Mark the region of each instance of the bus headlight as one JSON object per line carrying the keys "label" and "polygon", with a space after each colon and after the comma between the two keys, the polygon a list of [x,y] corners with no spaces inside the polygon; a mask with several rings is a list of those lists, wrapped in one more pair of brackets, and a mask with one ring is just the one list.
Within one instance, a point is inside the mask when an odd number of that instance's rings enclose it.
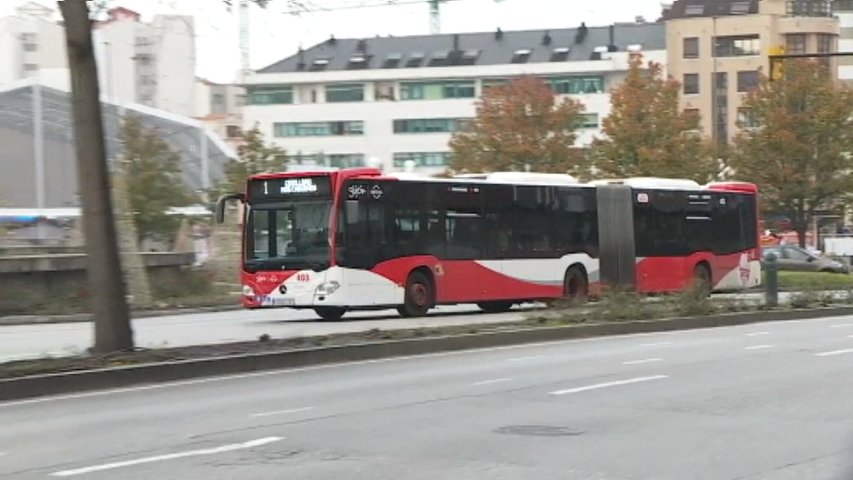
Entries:
{"label": "bus headlight", "polygon": [[329,281],[331,282],[326,282],[318,286],[315,293],[322,295],[329,295],[336,291],[340,286],[339,282],[335,281]]}
{"label": "bus headlight", "polygon": [[251,297],[255,296],[255,293],[253,289],[248,285],[243,285],[242,290],[242,294],[247,297]]}

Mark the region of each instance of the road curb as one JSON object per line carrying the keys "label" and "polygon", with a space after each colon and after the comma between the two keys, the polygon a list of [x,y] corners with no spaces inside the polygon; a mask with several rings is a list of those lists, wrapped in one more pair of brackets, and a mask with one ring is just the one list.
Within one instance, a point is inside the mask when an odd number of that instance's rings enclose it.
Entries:
{"label": "road curb", "polygon": [[[13,315],[0,317],[0,327],[5,326],[40,325],[68,323],[77,323],[92,322],[93,318],[91,314],[65,314],[63,315]],[[220,306],[213,306],[201,307],[135,311],[131,312],[132,319],[139,319],[160,317],[165,316],[233,311],[242,309],[241,305],[224,305]]]}
{"label": "road curb", "polygon": [[38,375],[0,380],[0,401],[17,400],[36,397],[177,381],[198,378],[302,367],[306,366],[475,349],[593,337],[684,330],[741,325],[772,321],[800,320],[834,316],[853,315],[853,307],[834,307],[810,310],[771,311],[714,315],[697,317],[553,327],[545,327],[439,337],[376,342],[339,346],[314,348],[139,365],[55,374]]}

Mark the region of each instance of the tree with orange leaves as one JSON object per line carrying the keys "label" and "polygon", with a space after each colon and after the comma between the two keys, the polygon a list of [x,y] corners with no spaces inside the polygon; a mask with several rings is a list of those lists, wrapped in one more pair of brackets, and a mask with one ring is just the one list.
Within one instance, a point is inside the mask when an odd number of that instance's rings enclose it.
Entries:
{"label": "tree with orange leaves", "polygon": [[707,141],[700,136],[700,116],[681,110],[679,104],[680,84],[673,79],[664,77],[661,65],[653,62],[644,65],[643,58],[639,53],[631,56],[627,79],[611,91],[611,114],[602,121],[604,137],[593,142],[592,162],[595,168],[606,175],[615,177],[650,176],[687,178],[699,181],[707,181],[719,172],[718,162],[713,158]]}
{"label": "tree with orange leaves", "polygon": [[761,191],[765,209],[787,215],[798,235],[800,245],[804,246],[805,234],[817,210],[841,208],[850,199],[853,188],[853,91],[839,84],[821,63],[810,60],[787,60],[783,75],[776,81],[763,78],[757,89],[748,94],[742,106],[749,115],[749,125],[739,125],[743,128],[735,139],[730,164],[737,177],[757,183]]}
{"label": "tree with orange leaves", "polygon": [[489,88],[478,102],[476,116],[469,130],[455,133],[449,144],[453,152],[452,169],[459,171],[464,170],[475,172],[530,169],[539,172],[574,172],[580,163],[582,156],[574,146],[583,108],[579,102],[571,99],[559,100],[551,88],[541,79],[529,75],[514,80],[508,84]]}

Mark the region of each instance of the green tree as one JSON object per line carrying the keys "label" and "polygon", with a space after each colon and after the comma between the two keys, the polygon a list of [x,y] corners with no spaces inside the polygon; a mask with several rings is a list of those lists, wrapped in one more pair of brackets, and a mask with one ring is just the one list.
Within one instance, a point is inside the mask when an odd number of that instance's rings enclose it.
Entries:
{"label": "green tree", "polygon": [[592,148],[592,161],[596,169],[606,174],[618,177],[641,176],[656,176],[694,179],[701,182],[709,180],[719,172],[718,162],[713,157],[707,141],[698,134],[700,123],[700,116],[682,111],[679,105],[680,84],[673,79],[664,77],[662,66],[654,62],[645,64],[641,55],[631,55],[628,77],[611,92],[611,113],[602,123],[605,137],[594,142]]}
{"label": "green tree", "polygon": [[507,84],[489,88],[477,102],[476,115],[469,130],[455,133],[449,143],[453,153],[452,169],[476,172],[510,170],[524,170],[528,165],[533,171],[548,172],[574,172],[581,163],[581,154],[574,146],[577,135],[575,131],[581,124],[583,107],[578,101],[567,99],[559,100],[551,88],[541,79],[526,75]]}
{"label": "green tree", "polygon": [[737,177],[756,182],[761,190],[764,209],[788,215],[799,238],[799,243],[804,246],[806,232],[817,210],[837,208],[847,202],[853,190],[853,91],[839,84],[820,63],[809,60],[791,60],[786,62],[784,74],[775,82],[763,77],[757,89],[750,93],[743,103],[744,117],[750,124],[740,124],[742,129],[734,141],[730,163]]}
{"label": "green tree", "polygon": [[180,225],[180,218],[166,213],[170,208],[188,205],[192,200],[181,177],[180,156],[160,137],[156,131],[145,127],[137,117],[127,116],[121,125],[120,137],[124,147],[123,170],[129,180],[127,184],[129,201],[140,241],[146,238],[167,241],[172,240]]}
{"label": "green tree", "polygon": [[220,194],[230,192],[241,192],[245,187],[246,179],[251,175],[281,171],[286,165],[286,152],[282,148],[266,143],[263,135],[257,126],[243,133],[243,142],[238,149],[238,158],[229,160],[225,167],[225,178],[218,189]]}

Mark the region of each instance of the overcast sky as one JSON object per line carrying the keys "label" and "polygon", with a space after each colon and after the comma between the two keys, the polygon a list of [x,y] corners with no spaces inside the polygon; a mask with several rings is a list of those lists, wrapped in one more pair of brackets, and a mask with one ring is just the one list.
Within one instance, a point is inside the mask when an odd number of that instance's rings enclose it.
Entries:
{"label": "overcast sky", "polygon": [[[380,35],[412,35],[429,33],[429,19],[427,2],[417,0],[299,0],[304,3],[336,10],[325,12],[303,13],[298,16],[289,13],[288,0],[272,0],[270,7],[265,11],[252,7],[251,63],[253,68],[259,68],[293,54],[301,44],[306,48],[327,38],[332,34],[339,38],[359,38]],[[660,0],[451,0],[442,5],[442,33],[488,31],[498,28],[505,30],[576,27],[582,20],[590,26],[633,21],[637,15],[652,21],[660,16]],[[145,20],[157,13],[182,13],[195,15],[199,65],[197,69],[200,76],[221,82],[232,81],[239,64],[239,52],[236,15],[227,11],[221,0],[112,0],[114,5],[120,5],[141,12]],[[0,16],[11,14],[14,8],[28,0],[0,0]],[[396,2],[396,6],[350,9],[335,9],[339,6]],[[55,1],[37,0],[41,4],[55,7]]]}

